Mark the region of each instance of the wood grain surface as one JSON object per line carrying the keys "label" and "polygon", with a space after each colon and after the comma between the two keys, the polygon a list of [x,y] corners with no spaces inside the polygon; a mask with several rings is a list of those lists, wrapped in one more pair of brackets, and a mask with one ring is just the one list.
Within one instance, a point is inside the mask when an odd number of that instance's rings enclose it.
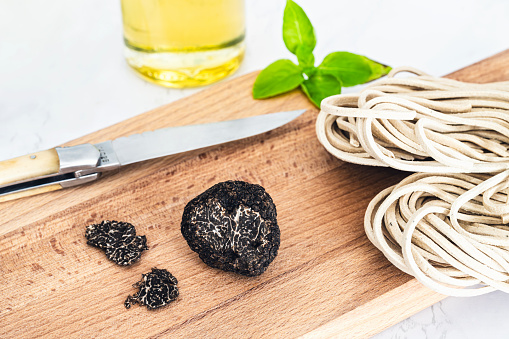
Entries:
{"label": "wood grain surface", "polygon": [[[0,204],[0,338],[30,338],[42,336],[60,338],[112,337],[117,338],[204,337],[364,337],[378,332],[444,298],[423,287],[412,278],[393,267],[365,237],[363,229],[363,215],[367,204],[380,190],[401,180],[406,175],[396,170],[352,165],[333,158],[321,146],[315,137],[314,124],[318,112],[298,90],[270,100],[254,101],[250,94],[256,72],[211,87],[195,95],[151,111],[69,143],[98,142],[162,127],[224,120],[279,111],[307,108],[307,112],[289,124],[265,134],[216,147],[130,165],[91,184]],[[179,232],[183,208],[188,201],[214,184],[230,178],[263,185],[276,203],[281,231],[281,246],[277,257],[263,275],[249,278],[207,267],[189,247]],[[147,236],[149,248],[137,263],[129,267],[121,267],[107,260],[103,252],[86,244],[85,227],[106,219],[126,221],[135,225],[139,234]],[[123,303],[127,295],[136,292],[132,285],[153,267],[166,268],[179,279],[180,297],[167,307],[153,311],[137,306],[125,310]],[[509,79],[509,52],[507,51],[450,75],[459,80],[486,82]]]}

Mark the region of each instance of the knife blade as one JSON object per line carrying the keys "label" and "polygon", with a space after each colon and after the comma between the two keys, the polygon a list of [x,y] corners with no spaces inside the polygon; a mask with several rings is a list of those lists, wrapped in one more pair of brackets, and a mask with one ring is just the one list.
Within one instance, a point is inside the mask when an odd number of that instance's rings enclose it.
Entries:
{"label": "knife blade", "polygon": [[212,123],[164,128],[120,138],[95,144],[85,144],[68,147],[59,147],[0,162],[0,202],[6,201],[74,186],[90,182],[99,178],[103,172],[111,171],[125,165],[184,152],[213,146],[263,133],[279,127],[293,120],[302,114],[306,110],[297,110],[262,115],[239,119]]}

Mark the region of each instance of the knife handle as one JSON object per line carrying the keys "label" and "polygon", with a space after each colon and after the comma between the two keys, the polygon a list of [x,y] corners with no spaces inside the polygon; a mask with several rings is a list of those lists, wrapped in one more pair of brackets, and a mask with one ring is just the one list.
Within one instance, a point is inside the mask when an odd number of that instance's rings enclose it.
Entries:
{"label": "knife handle", "polygon": [[51,185],[41,187],[37,187],[30,189],[5,195],[0,196],[0,203],[8,201],[22,198],[40,194],[49,192],[61,189],[63,188],[61,184],[56,183]]}
{"label": "knife handle", "polygon": [[[53,191],[86,183],[98,179],[100,174],[97,168],[101,158],[101,151],[92,144],[82,144],[69,147],[59,147],[26,155],[8,160],[0,161],[0,202],[16,199]],[[110,164],[107,169],[112,169],[114,166]]]}
{"label": "knife handle", "polygon": [[44,176],[57,174],[60,169],[60,161],[56,149],[50,149],[3,161],[0,162],[0,186],[8,185],[13,183],[25,181],[38,178]]}

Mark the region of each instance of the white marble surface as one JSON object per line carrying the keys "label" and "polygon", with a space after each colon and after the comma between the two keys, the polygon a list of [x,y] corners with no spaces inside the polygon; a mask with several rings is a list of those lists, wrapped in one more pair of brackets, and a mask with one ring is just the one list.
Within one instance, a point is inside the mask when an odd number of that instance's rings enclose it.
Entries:
{"label": "white marble surface", "polygon": [[[1,0],[0,5],[0,146],[0,160],[55,146],[196,92],[201,89],[178,90],[162,88],[144,81],[137,77],[124,62],[119,1],[89,0],[55,0],[51,1],[29,0]],[[315,26],[318,39],[316,58],[319,62],[329,51],[342,50],[359,53],[393,66],[410,65],[436,75],[448,73],[508,48],[509,1],[503,0],[435,0],[421,1],[389,0],[299,0]],[[377,335],[376,338],[509,338],[509,296],[502,293],[493,294],[469,299],[448,298]],[[291,58],[282,41],[281,30],[284,0],[247,0],[247,56],[235,77],[264,67],[278,58]]]}

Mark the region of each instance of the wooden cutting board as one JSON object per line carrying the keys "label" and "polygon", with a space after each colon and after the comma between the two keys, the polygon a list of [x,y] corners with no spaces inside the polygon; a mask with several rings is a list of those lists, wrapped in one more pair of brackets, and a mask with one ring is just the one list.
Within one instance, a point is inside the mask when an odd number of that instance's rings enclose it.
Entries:
{"label": "wooden cutting board", "polygon": [[[331,157],[316,140],[314,123],[318,112],[298,90],[270,100],[256,101],[251,98],[251,90],[256,72],[214,86],[190,97],[159,108],[69,143],[98,142],[162,127],[224,120],[273,112],[306,108],[308,112],[289,124],[262,135],[216,147],[128,166],[89,185],[0,204],[0,338],[11,338],[44,336],[57,338],[88,337],[142,338],[147,337],[274,337],[319,336],[360,337],[375,334],[444,298],[421,286],[416,280],[393,267],[365,237],[363,229],[363,215],[367,204],[380,190],[401,180],[406,174],[396,170],[352,165]],[[243,180],[263,185],[276,203],[281,231],[281,246],[277,257],[263,275],[249,278],[207,267],[190,249],[180,233],[181,212],[188,201],[214,184],[229,179]],[[121,267],[107,260],[102,251],[87,245],[84,235],[86,226],[106,219],[127,221],[135,225],[139,234],[147,236],[149,248],[138,262],[130,267]],[[127,295],[136,292],[132,285],[153,267],[166,268],[179,279],[180,296],[177,301],[162,309],[150,311],[143,307],[124,308],[123,303]],[[509,80],[509,50],[455,73],[449,77],[465,81],[483,82]]]}

